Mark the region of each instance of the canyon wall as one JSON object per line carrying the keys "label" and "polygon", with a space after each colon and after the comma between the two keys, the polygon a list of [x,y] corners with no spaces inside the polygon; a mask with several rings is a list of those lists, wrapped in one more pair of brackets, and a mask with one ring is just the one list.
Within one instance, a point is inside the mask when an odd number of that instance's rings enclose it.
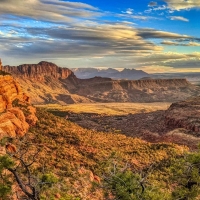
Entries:
{"label": "canyon wall", "polygon": [[23,91],[29,94],[34,104],[38,104],[59,103],[57,104],[100,102],[153,102],[162,101],[174,102],[184,100],[189,97],[198,95],[200,92],[200,88],[191,84],[185,79],[159,79],[129,80],[114,80],[110,78],[95,77],[88,79],[78,79],[70,69],[59,67],[52,63],[43,61],[37,64],[28,64],[16,66],[3,66],[2,69],[16,78],[22,87]]}
{"label": "canyon wall", "polygon": [[25,64],[17,66],[11,66],[7,65],[2,67],[2,70],[15,76],[19,76],[23,78],[27,78],[39,80],[44,80],[45,75],[46,76],[49,76],[58,79],[63,79],[72,78],[76,79],[76,78],[72,71],[66,68],[61,68],[54,64],[49,62],[42,61],[37,64]]}
{"label": "canyon wall", "polygon": [[185,79],[161,79],[139,80],[133,80],[135,81],[127,80],[114,80],[107,78],[94,77],[96,78],[84,80],[80,80],[79,86],[75,93],[80,95],[85,96],[95,101],[99,101],[104,102],[102,101],[113,102],[149,102],[164,101],[173,102],[181,100],[184,100],[190,96],[199,94],[199,88],[195,86],[190,83]]}

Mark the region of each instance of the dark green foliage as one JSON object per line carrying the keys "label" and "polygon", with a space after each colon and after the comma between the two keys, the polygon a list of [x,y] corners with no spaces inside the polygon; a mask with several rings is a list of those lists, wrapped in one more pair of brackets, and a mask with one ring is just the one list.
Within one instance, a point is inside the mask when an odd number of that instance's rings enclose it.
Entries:
{"label": "dark green foliage", "polygon": [[5,156],[0,156],[0,172],[1,172],[5,169],[6,169],[10,168],[14,166],[14,162],[12,160],[8,155],[3,155]]}
{"label": "dark green foliage", "polygon": [[154,186],[153,180],[147,178],[148,174],[146,174],[144,178],[143,176],[143,172],[139,173],[135,172],[135,173],[130,170],[126,170],[126,171],[117,173],[105,178],[106,183],[106,187],[110,189],[115,196],[120,200],[141,200],[139,199],[146,200],[158,200],[162,199],[165,200],[170,200],[170,194],[165,193],[162,189],[162,188],[155,185]]}
{"label": "dark green foliage", "polygon": [[13,161],[6,155],[2,156],[0,156],[0,177],[1,175],[0,180],[0,198],[3,198],[4,200],[9,198],[8,196],[11,192],[12,183],[10,181],[10,176],[6,173],[6,169],[13,167],[14,165]]}
{"label": "dark green foliage", "polygon": [[131,200],[136,198],[136,195],[141,195],[143,189],[140,184],[140,176],[137,174],[135,174],[130,171],[128,171],[121,173],[117,173],[115,176],[114,174],[109,182],[108,180],[108,187],[111,187],[111,189],[118,199]]}
{"label": "dark green foliage", "polygon": [[10,73],[0,70],[0,75],[4,76],[7,75],[12,75]]}
{"label": "dark green foliage", "polygon": [[0,183],[0,198],[3,198],[4,200],[10,198],[8,196],[11,192],[11,184],[8,185],[8,182],[5,186],[5,182],[4,184]]}
{"label": "dark green foliage", "polygon": [[42,182],[41,187],[52,187],[53,185],[54,184],[58,182],[58,179],[51,173],[47,173],[49,174],[43,174],[41,178],[41,184]]}
{"label": "dark green foliage", "polygon": [[170,167],[170,171],[172,175],[171,180],[177,185],[172,193],[172,197],[175,199],[192,200],[197,198],[200,194],[200,151],[197,152],[189,153],[182,158],[174,161]]}

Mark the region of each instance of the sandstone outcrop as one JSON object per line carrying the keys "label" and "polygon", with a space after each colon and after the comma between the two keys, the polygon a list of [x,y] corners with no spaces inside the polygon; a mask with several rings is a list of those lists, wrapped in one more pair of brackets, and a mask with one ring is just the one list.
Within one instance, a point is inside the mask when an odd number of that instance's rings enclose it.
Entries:
{"label": "sandstone outcrop", "polygon": [[12,107],[12,102],[16,99],[21,99],[25,98],[26,94],[23,93],[21,88],[19,84],[13,79],[14,78],[8,75],[7,75],[5,76],[0,76],[0,112],[2,112],[6,109],[8,109]]}
{"label": "sandstone outcrop", "polygon": [[11,137],[22,136],[28,131],[30,125],[34,125],[36,123],[37,119],[35,116],[35,112],[34,108],[30,106],[30,100],[28,96],[24,93],[23,92],[18,82],[16,82],[14,78],[11,76],[8,75],[4,76],[0,76],[0,139],[7,136],[7,137]]}
{"label": "sandstone outcrop", "polygon": [[189,99],[188,100],[176,103],[173,103],[170,107],[166,112],[165,115],[165,123],[169,126],[175,127],[178,128],[183,128],[195,133],[197,134],[195,135],[200,135],[200,97],[197,97]]}

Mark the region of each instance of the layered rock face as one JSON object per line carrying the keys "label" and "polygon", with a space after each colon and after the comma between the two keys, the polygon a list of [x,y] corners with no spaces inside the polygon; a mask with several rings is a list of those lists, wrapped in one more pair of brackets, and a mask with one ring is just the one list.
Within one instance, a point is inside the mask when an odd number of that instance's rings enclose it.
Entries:
{"label": "layered rock face", "polygon": [[[32,103],[36,104],[47,103],[61,103],[59,102],[75,103],[77,98],[70,94],[69,90],[73,90],[76,86],[78,84],[78,80],[71,70],[64,68],[59,67],[52,63],[43,61],[37,64],[27,64],[16,66],[2,66],[2,70],[8,73],[12,74],[22,87],[23,91],[26,91],[30,96],[32,100]],[[80,98],[77,99],[83,99],[84,102],[84,97]]]}
{"label": "layered rock face", "polygon": [[17,66],[3,66],[2,69],[4,71],[12,74],[13,75],[20,76],[24,78],[27,78],[39,80],[44,80],[45,76],[49,76],[58,79],[63,79],[72,78],[76,79],[72,71],[66,68],[61,68],[54,64],[49,62],[42,61],[37,64],[25,64]]}
{"label": "layered rock face", "polygon": [[[12,76],[7,75],[5,76],[0,76],[0,139],[1,139],[6,136],[9,137],[22,136],[27,132],[30,125],[28,124],[30,124],[34,125],[37,120],[35,116],[35,111],[33,107],[29,104],[30,99],[29,98],[22,90],[20,86],[14,79]],[[25,111],[28,114],[24,114]]]}
{"label": "layered rock face", "polygon": [[23,92],[18,82],[16,82],[12,76],[7,75],[5,76],[0,76],[0,112],[2,112],[8,109],[12,108],[12,102],[16,99],[23,99],[29,102],[29,97],[24,93]]}
{"label": "layered rock face", "polygon": [[81,83],[78,90],[76,92],[81,95],[85,96],[86,93],[87,97],[96,101],[119,102],[146,102],[165,101],[172,102],[186,99],[192,95],[197,95],[200,89],[191,84],[185,79],[162,79],[140,80],[131,81],[125,80],[115,80],[103,78],[96,77],[96,78],[85,80],[80,80]]}
{"label": "layered rock face", "polygon": [[177,103],[173,103],[167,111],[166,110],[165,117],[165,123],[169,126],[179,128],[183,128],[195,133],[198,135],[200,135],[200,97],[196,97],[194,98],[189,99],[186,101],[179,102]]}
{"label": "layered rock face", "polygon": [[15,67],[7,66],[1,67],[4,71],[12,74],[19,82],[25,92],[29,94],[34,104],[38,104],[57,103],[62,104],[98,102],[153,102],[162,101],[175,102],[180,100],[184,100],[192,95],[195,96],[199,94],[200,90],[199,88],[192,85],[185,79],[161,79],[139,80],[132,81],[130,80],[113,80],[110,78],[106,78],[96,77],[88,79],[79,79],[74,75],[72,71],[66,68],[62,68],[52,63],[42,61],[41,63],[35,64],[20,65]]}

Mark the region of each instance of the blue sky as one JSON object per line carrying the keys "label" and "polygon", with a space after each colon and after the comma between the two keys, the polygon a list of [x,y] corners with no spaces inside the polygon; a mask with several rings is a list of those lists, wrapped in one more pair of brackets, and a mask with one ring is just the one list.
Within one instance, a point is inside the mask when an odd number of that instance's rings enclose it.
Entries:
{"label": "blue sky", "polygon": [[112,68],[131,68],[140,69],[150,73],[159,72],[200,72],[200,24],[199,20],[200,8],[200,0],[167,0],[151,1],[145,0],[135,1],[115,0],[104,1],[88,0],[80,1],[48,0],[0,0],[0,57],[5,65],[17,65],[25,63],[36,63],[42,60],[53,62],[62,67],[75,68],[83,67]]}

